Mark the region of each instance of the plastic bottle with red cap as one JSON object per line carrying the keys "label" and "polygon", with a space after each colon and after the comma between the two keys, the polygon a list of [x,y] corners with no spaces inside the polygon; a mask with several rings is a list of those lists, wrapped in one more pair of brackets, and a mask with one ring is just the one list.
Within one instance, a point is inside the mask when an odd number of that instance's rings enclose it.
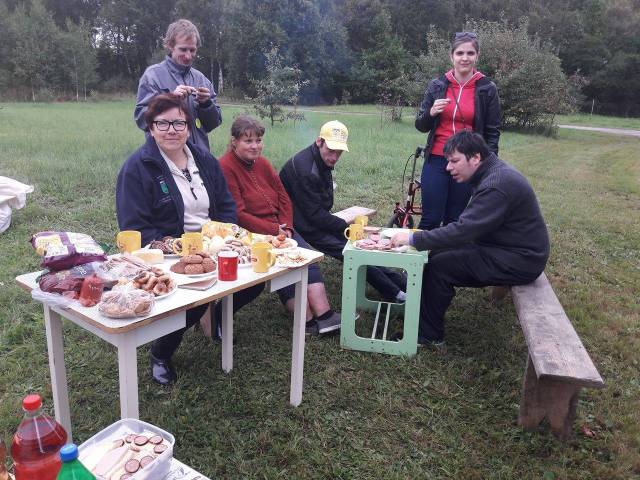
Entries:
{"label": "plastic bottle with red cap", "polygon": [[62,447],[60,451],[60,458],[62,461],[62,467],[57,477],[57,480],[95,480],[96,478],[78,459],[78,449],[76,445],[72,443],[73,444],[68,444]]}
{"label": "plastic bottle with red cap", "polygon": [[42,413],[42,400],[38,394],[33,394],[25,397],[23,401],[24,417],[14,436],[11,448],[11,453],[14,463],[16,480],[55,480],[61,467],[61,462],[58,451],[67,443],[67,434],[63,427],[52,418]]}

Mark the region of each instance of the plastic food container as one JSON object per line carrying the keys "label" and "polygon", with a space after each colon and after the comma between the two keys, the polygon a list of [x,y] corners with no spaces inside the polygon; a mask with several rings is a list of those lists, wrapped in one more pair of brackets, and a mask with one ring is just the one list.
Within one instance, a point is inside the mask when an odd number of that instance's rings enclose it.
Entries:
{"label": "plastic food container", "polygon": [[90,438],[78,447],[80,461],[82,462],[83,456],[87,454],[92,448],[105,441],[120,439],[128,434],[141,434],[146,431],[162,436],[167,442],[169,446],[165,451],[158,455],[156,459],[130,477],[130,480],[156,480],[164,478],[169,472],[173,455],[173,448],[175,443],[175,439],[173,435],[151,424],[138,420],[129,418],[125,418],[118,421],[107,427]]}

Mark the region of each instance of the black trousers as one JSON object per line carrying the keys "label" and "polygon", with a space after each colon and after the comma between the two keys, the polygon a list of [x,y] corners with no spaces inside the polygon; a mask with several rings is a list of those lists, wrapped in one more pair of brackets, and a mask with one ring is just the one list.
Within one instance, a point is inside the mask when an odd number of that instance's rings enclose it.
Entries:
{"label": "black trousers", "polygon": [[536,273],[517,271],[507,268],[496,262],[488,249],[475,245],[469,245],[464,247],[431,251],[423,275],[419,331],[419,341],[442,341],[444,337],[444,316],[455,294],[455,287],[464,287],[507,286],[527,284],[535,280],[541,272]]}
{"label": "black trousers", "polygon": [[[372,286],[387,300],[394,301],[399,291],[406,289],[406,277],[398,272],[384,267],[367,266],[367,282]],[[312,234],[302,235],[306,241],[317,250],[338,260],[343,263],[343,258],[342,251],[347,241],[343,235],[335,235],[328,233],[324,233],[314,232],[313,236]]]}
{"label": "black trousers", "polygon": [[[151,349],[151,353],[157,358],[165,360],[170,359],[180,344],[183,336],[187,329],[188,329],[198,322],[206,310],[208,305],[204,304],[186,311],[186,326],[179,330],[175,331],[156,340]],[[258,297],[263,290],[265,285],[263,283],[237,292],[233,294],[233,311],[234,313]],[[221,302],[217,302],[214,308],[215,324],[222,325],[222,306]]]}

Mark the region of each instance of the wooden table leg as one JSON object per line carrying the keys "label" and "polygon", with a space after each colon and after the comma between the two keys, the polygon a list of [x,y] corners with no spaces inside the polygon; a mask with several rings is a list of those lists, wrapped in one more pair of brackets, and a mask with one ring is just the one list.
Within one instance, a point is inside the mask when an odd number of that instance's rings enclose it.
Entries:
{"label": "wooden table leg", "polygon": [[305,336],[307,297],[308,267],[305,267],[301,272],[301,279],[295,285],[294,315],[291,378],[290,404],[294,406],[300,405],[302,399],[303,379],[304,357]]}
{"label": "wooden table leg", "polygon": [[222,343],[221,347],[222,357],[222,368],[225,373],[229,373],[233,367],[233,295],[228,295],[221,299],[222,305]]}
{"label": "wooden table leg", "polygon": [[70,416],[70,411],[67,380],[64,356],[64,351],[61,316],[44,304],[44,315],[49,363],[51,381],[55,415],[56,420],[63,426],[67,433],[68,437],[68,442],[72,443],[72,430]]}
{"label": "wooden table leg", "polygon": [[128,418],[139,419],[137,361],[135,337],[135,332],[120,334],[118,338],[117,346],[118,354],[119,376],[120,396],[121,418]]}

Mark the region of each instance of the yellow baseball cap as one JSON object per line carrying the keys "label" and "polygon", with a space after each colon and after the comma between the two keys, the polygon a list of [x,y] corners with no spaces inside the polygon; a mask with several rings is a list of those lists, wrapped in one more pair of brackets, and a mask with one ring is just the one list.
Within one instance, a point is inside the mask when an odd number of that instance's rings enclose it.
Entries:
{"label": "yellow baseball cap", "polygon": [[333,150],[349,151],[348,147],[347,147],[348,131],[347,127],[339,121],[334,120],[326,123],[321,127],[319,137],[325,140],[327,147]]}

